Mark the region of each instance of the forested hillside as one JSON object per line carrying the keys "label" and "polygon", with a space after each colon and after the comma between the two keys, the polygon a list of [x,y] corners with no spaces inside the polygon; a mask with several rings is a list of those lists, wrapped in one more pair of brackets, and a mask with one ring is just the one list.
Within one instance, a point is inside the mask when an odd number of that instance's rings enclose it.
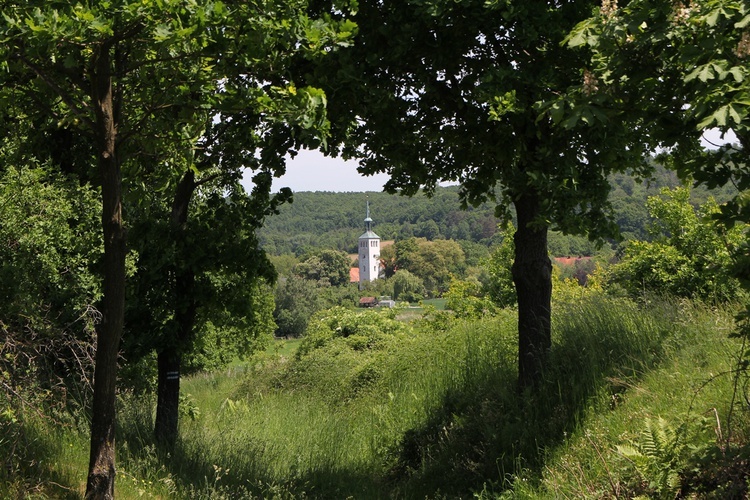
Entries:
{"label": "forested hillside", "polygon": [[[488,203],[461,210],[457,186],[438,187],[431,198],[422,193],[409,197],[377,192],[360,193],[312,192],[294,192],[293,203],[282,206],[279,214],[269,218],[259,233],[263,248],[271,255],[294,254],[299,256],[316,249],[333,249],[350,253],[356,253],[357,239],[364,229],[365,205],[369,199],[375,232],[384,240],[395,240],[413,237],[423,237],[429,240],[448,239],[478,243],[488,246],[499,243],[494,204]],[[641,180],[626,174],[613,174],[610,179],[612,188],[610,199],[618,226],[625,239],[647,239],[648,212],[645,204],[648,197],[658,194],[662,187],[677,187],[681,183],[674,172],[658,167],[651,179]],[[596,247],[585,238],[565,236],[553,230],[549,238],[550,252],[555,256],[574,255],[590,255]],[[727,187],[723,190],[693,189],[691,201],[695,206],[701,204],[711,195],[721,202],[730,198],[735,188]]]}
{"label": "forested hillside", "polygon": [[375,230],[382,239],[389,240],[412,237],[424,237],[431,240],[440,238],[472,241],[489,244],[496,231],[497,220],[494,216],[494,206],[489,204],[461,210],[458,195],[458,187],[441,187],[431,199],[422,194],[412,197],[407,197],[375,192],[362,193],[306,192],[294,193],[293,203],[283,206],[279,214],[269,219],[268,224],[260,233],[262,243],[267,252],[273,254],[294,253],[299,255],[312,248],[331,248],[352,253],[356,252],[358,236],[363,232],[366,201],[369,200]]}

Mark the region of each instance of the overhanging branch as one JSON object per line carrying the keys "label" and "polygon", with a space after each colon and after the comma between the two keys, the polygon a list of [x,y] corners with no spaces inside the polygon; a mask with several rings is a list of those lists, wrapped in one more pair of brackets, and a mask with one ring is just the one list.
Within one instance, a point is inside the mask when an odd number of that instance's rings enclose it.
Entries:
{"label": "overhanging branch", "polygon": [[43,69],[32,62],[21,53],[17,53],[16,55],[22,63],[28,67],[35,74],[52,90],[60,97],[65,104],[69,107],[76,117],[80,119],[93,131],[94,125],[89,117],[88,113],[80,107],[88,108],[88,105],[84,102],[77,103],[70,95],[70,94],[60,87]]}

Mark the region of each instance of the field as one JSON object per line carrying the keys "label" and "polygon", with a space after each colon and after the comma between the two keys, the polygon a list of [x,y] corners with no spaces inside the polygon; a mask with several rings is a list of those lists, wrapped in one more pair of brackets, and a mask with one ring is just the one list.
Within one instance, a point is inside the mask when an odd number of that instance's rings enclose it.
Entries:
{"label": "field", "polygon": [[[744,465],[747,424],[745,410],[730,411],[734,391],[732,371],[739,344],[728,336],[734,327],[731,312],[686,302],[654,302],[647,306],[600,297],[568,304],[554,316],[554,346],[545,383],[536,394],[518,394],[515,388],[515,313],[509,310],[494,318],[465,322],[440,316],[404,323],[379,312],[357,313],[335,312],[339,327],[357,327],[344,337],[322,329],[305,340],[280,341],[251,360],[214,372],[184,379],[180,439],[177,448],[169,453],[154,446],[151,435],[153,400],[124,393],[120,400],[117,489],[119,498],[457,498],[469,497],[574,498],[631,497],[641,494],[670,498],[682,487],[698,491],[710,482],[723,493],[745,494],[744,471],[715,469],[709,477],[696,472],[698,462],[718,455]],[[86,421],[59,423],[31,414],[24,416],[23,438],[26,450],[0,490],[4,497],[63,497],[78,498],[83,490],[87,458]]]}

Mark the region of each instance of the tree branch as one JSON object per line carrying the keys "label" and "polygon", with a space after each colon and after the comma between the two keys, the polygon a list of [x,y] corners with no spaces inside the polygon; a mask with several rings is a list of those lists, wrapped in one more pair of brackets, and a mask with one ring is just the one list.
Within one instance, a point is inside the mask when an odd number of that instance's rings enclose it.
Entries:
{"label": "tree branch", "polygon": [[195,186],[196,188],[208,183],[218,178],[222,177],[225,173],[217,173],[208,176],[198,181],[195,181]]}
{"label": "tree branch", "polygon": [[[33,63],[21,53],[16,54],[20,61],[35,73],[48,87],[54,91],[71,110],[76,116],[80,119],[92,130],[94,129],[94,124],[89,117],[88,113],[81,109],[74,99],[51,78],[38,66]],[[84,102],[79,103],[85,108],[89,106]]]}
{"label": "tree branch", "polygon": [[121,144],[125,144],[130,139],[137,134],[143,124],[151,119],[151,114],[157,111],[174,107],[174,104],[159,104],[144,110],[142,118],[131,127],[130,127],[128,131],[121,134],[117,141]]}

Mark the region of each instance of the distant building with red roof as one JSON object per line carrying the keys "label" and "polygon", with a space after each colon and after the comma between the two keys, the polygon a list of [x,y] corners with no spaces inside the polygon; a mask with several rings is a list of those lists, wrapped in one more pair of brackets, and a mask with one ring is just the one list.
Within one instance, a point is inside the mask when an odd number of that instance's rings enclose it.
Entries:
{"label": "distant building with red roof", "polygon": [[355,267],[350,269],[349,273],[350,277],[350,283],[359,283],[360,276],[359,275],[359,268]]}
{"label": "distant building with red roof", "polygon": [[567,256],[565,257],[554,257],[554,260],[558,263],[565,266],[569,265],[573,265],[579,261],[587,261],[592,259],[588,256],[577,257],[579,256],[573,257]]}
{"label": "distant building with red roof", "polygon": [[378,299],[374,297],[362,297],[359,302],[359,306],[362,307],[374,307],[378,305]]}

